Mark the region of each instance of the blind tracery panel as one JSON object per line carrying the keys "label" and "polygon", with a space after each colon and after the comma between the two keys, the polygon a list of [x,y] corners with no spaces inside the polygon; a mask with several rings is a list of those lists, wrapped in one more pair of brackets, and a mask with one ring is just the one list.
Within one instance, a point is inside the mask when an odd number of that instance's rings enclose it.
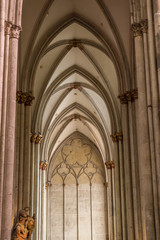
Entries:
{"label": "blind tracery panel", "polygon": [[105,175],[102,163],[98,157],[96,152],[90,145],[85,143],[79,138],[73,140],[68,144],[64,146],[62,150],[58,155],[53,165],[52,184],[50,191],[49,201],[50,231],[48,234],[48,239],[57,240],[106,240],[106,190],[104,185],[105,179]]}

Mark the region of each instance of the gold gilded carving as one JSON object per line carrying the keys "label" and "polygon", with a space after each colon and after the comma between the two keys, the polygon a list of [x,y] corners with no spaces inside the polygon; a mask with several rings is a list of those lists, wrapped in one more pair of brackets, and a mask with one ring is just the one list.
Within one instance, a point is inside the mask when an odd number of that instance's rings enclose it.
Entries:
{"label": "gold gilded carving", "polygon": [[107,168],[107,169],[111,169],[115,167],[114,162],[115,161],[108,161],[110,162],[106,162],[105,164]]}
{"label": "gold gilded carving", "polygon": [[111,134],[113,135],[110,135],[112,139],[113,142],[118,142],[118,140],[116,134]]}
{"label": "gold gilded carving", "polygon": [[123,140],[123,136],[122,132],[118,132],[109,136],[111,136],[113,142],[118,142]]}
{"label": "gold gilded carving", "polygon": [[43,137],[41,133],[39,132],[37,133],[32,133],[31,136],[30,141],[31,143],[40,144],[42,140]]}
{"label": "gold gilded carving", "polygon": [[37,137],[37,133],[32,133],[31,138],[30,139],[31,143],[35,143]]}
{"label": "gold gilded carving", "polygon": [[48,163],[45,159],[44,161],[40,161],[40,169],[42,170],[46,170],[48,165]]}
{"label": "gold gilded carving", "polygon": [[18,217],[17,222],[13,230],[13,240],[28,240],[26,239],[30,240],[31,239],[31,235],[35,226],[35,215],[32,216],[32,217],[27,214],[27,213],[29,209],[27,206],[25,209],[19,211],[19,213]]}
{"label": "gold gilded carving", "polygon": [[40,144],[42,140],[43,136],[40,134],[42,133],[38,133],[35,141],[36,144]]}
{"label": "gold gilded carving", "polygon": [[10,38],[14,38],[19,39],[20,35],[20,33],[22,30],[22,28],[21,27],[16,25],[12,25],[10,31]]}

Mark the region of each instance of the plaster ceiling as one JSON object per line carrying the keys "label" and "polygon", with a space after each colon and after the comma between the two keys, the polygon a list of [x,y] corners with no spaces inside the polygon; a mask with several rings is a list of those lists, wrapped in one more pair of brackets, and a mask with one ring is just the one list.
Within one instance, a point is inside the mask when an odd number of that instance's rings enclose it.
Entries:
{"label": "plaster ceiling", "polygon": [[49,161],[58,147],[64,142],[67,137],[71,136],[74,132],[78,132],[84,135],[94,143],[100,151],[104,161],[109,161],[112,156],[112,144],[109,135],[120,128],[120,105],[117,97],[125,87],[124,80],[130,67],[130,47],[131,43],[130,28],[129,4],[128,0],[120,0],[117,5],[117,0],[82,0],[78,1],[72,0],[57,0],[51,1],[39,0],[29,1],[24,1],[22,26],[23,30],[20,43],[20,75],[23,80],[20,84],[21,88],[32,92],[35,97],[34,103],[32,107],[32,127],[31,131],[38,131],[42,132],[43,136],[42,148],[45,156],[47,155]]}

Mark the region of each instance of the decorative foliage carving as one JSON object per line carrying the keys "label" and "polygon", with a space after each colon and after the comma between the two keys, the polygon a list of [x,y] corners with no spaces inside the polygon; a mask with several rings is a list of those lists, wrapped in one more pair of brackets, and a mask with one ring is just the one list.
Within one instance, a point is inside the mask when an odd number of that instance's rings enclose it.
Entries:
{"label": "decorative foliage carving", "polygon": [[135,101],[133,100],[138,99],[138,89],[134,89],[131,91],[126,91],[126,93],[119,95],[118,98],[119,98],[121,103],[124,104],[126,104],[130,101]]}
{"label": "decorative foliage carving", "polygon": [[40,144],[42,140],[43,137],[41,133],[39,132],[35,133],[32,133],[31,138],[30,139],[31,143]]}
{"label": "decorative foliage carving", "polygon": [[132,24],[132,30],[135,37],[140,36],[142,36],[143,33],[147,33],[148,29],[148,20],[146,19],[144,20],[140,21],[142,22],[136,23],[136,22]]}
{"label": "decorative foliage carving", "polygon": [[27,106],[31,106],[34,99],[35,99],[30,92],[27,92],[17,91],[17,94],[16,99],[19,104],[20,104],[24,103],[26,107]]}
{"label": "decorative foliage carving", "polygon": [[122,132],[118,132],[109,136],[111,136],[113,142],[118,142],[123,140],[123,136]]}
{"label": "decorative foliage carving", "polygon": [[21,27],[16,25],[12,25],[10,31],[10,37],[13,38],[19,39],[20,35],[20,31],[21,33],[22,29]]}
{"label": "decorative foliage carving", "polygon": [[27,213],[29,209],[27,206],[25,209],[19,211],[17,222],[13,230],[13,240],[28,240],[26,239],[30,240],[31,239],[31,235],[34,229],[35,225],[35,215],[32,216],[32,217],[27,214]]}
{"label": "decorative foliage carving", "polygon": [[40,169],[42,170],[46,170],[48,165],[48,163],[45,159],[44,161],[40,161]]}
{"label": "decorative foliage carving", "polygon": [[107,168],[107,169],[111,169],[115,167],[114,162],[115,161],[108,161],[110,162],[106,162],[105,164]]}

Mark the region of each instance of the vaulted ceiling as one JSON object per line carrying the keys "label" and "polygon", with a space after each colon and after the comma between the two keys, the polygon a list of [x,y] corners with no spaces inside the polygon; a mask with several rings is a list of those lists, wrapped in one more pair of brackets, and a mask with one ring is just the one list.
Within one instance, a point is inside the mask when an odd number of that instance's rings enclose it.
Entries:
{"label": "vaulted ceiling", "polygon": [[70,136],[75,133],[83,135],[95,144],[101,153],[104,161],[109,161],[112,157],[112,146],[110,135],[115,131],[121,130],[121,120],[120,105],[117,96],[127,88],[129,83],[131,60],[130,8],[128,0],[122,0],[117,3],[117,0],[48,0],[28,0],[24,1],[22,26],[24,30],[21,37],[19,58],[20,60],[20,67],[19,71],[20,79],[19,88],[27,91],[31,91],[35,98],[32,108],[32,131],[40,131],[43,135],[42,149],[45,157],[49,161],[58,147]]}

